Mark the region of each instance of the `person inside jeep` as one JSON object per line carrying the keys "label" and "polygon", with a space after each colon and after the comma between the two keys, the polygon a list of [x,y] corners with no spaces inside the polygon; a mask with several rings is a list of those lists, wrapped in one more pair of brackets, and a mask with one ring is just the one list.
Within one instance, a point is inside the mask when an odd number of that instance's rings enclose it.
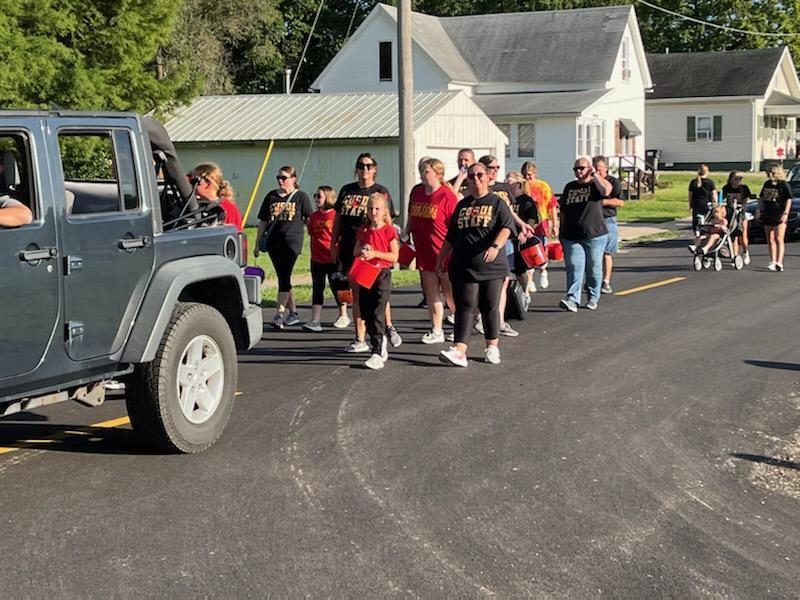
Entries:
{"label": "person inside jeep", "polygon": [[7,228],[17,227],[29,224],[33,219],[33,215],[30,209],[22,203],[7,196],[0,196],[0,227]]}

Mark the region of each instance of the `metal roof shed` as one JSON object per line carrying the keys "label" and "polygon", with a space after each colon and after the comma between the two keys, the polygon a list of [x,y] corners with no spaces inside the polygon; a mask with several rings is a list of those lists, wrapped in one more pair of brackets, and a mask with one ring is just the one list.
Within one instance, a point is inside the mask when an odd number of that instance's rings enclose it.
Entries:
{"label": "metal roof shed", "polygon": [[[365,150],[374,154],[379,165],[378,180],[396,196],[399,188],[398,159],[398,101],[395,93],[358,93],[354,94],[320,94],[209,96],[196,98],[190,105],[176,110],[165,124],[187,169],[200,162],[213,161],[220,165],[237,193],[237,199],[242,205],[246,202],[254,185],[267,143],[272,139],[276,142],[267,172],[258,191],[259,201],[274,185],[274,174],[281,165],[294,165],[301,177],[301,185],[308,190],[325,183],[337,188],[354,179],[354,164],[357,155]],[[445,163],[448,174],[454,174],[458,148],[471,147],[478,153],[492,153],[502,156],[507,138],[488,116],[465,94],[459,91],[418,92],[414,96],[415,157],[435,156]]]}

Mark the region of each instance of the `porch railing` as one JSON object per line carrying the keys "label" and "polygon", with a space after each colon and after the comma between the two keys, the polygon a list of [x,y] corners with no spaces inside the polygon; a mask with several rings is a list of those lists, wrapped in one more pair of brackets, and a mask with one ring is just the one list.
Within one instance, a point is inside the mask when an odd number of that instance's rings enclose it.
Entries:
{"label": "porch railing", "polygon": [[623,193],[623,200],[641,198],[643,193],[654,193],[657,169],[654,165],[635,155],[614,155],[609,158],[609,170],[619,178]]}

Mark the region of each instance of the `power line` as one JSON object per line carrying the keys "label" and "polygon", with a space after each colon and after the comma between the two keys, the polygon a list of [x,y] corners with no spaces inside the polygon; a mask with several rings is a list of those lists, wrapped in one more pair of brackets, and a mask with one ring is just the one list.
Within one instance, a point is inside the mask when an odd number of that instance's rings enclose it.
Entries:
{"label": "power line", "polygon": [[350,36],[350,35],[359,4],[358,0],[355,0],[353,10],[346,34],[344,40],[343,44],[346,43]]}
{"label": "power line", "polygon": [[320,15],[325,0],[320,0],[311,29],[307,38],[293,78],[288,92],[291,93],[297,80],[301,68],[308,48]]}
{"label": "power line", "polygon": [[741,29],[713,23],[699,19],[674,11],[662,7],[651,3],[646,0],[637,0],[639,3],[654,9],[677,17],[681,19],[703,25],[709,27],[731,32],[757,36],[779,38],[793,37],[800,36],[800,33],[793,33],[789,32],[785,33],[763,32]]}

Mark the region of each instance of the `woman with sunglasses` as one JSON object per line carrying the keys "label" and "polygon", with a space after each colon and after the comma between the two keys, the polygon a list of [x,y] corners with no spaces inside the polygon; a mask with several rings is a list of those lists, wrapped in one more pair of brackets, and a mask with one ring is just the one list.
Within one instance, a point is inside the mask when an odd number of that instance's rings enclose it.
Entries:
{"label": "woman with sunglasses", "polygon": [[588,279],[588,300],[585,308],[596,311],[601,292],[603,257],[607,242],[608,233],[603,214],[603,200],[612,193],[612,184],[593,169],[591,161],[588,157],[580,157],[575,161],[573,169],[576,179],[567,184],[559,200],[561,220],[560,237],[564,249],[567,283],[567,296],[559,302],[564,311],[577,312],[581,299],[585,273]]}
{"label": "woman with sunglasses", "polygon": [[195,166],[189,178],[196,181],[195,192],[199,199],[211,202],[218,202],[225,214],[224,223],[235,226],[238,231],[242,231],[243,225],[241,215],[237,206],[234,201],[233,187],[224,178],[221,168],[213,163],[203,163]]}
{"label": "woman with sunglasses", "polygon": [[733,238],[735,255],[739,255],[740,247],[743,252],[744,265],[749,265],[751,260],[749,255],[748,222],[744,210],[747,203],[751,196],[751,192],[748,186],[742,183],[743,179],[743,174],[739,171],[730,171],[727,182],[722,189],[722,195],[727,206],[727,216],[729,223],[733,223],[732,219],[734,214],[734,210],[738,207],[741,211],[738,223],[734,224],[737,228]]}
{"label": "woman with sunglasses", "polygon": [[767,268],[771,271],[783,271],[784,245],[784,240],[792,198],[792,191],[786,180],[786,175],[782,166],[778,164],[768,166],[766,170],[767,181],[763,185],[759,196],[758,207],[755,218],[762,220],[770,252],[770,262]]}
{"label": "woman with sunglasses", "polygon": [[291,166],[282,166],[276,177],[278,188],[269,192],[264,199],[258,215],[259,221],[256,246],[254,250],[254,256],[258,256],[260,251],[266,248],[274,267],[278,281],[278,289],[277,310],[272,323],[276,329],[301,324],[292,292],[291,277],[296,261],[302,250],[304,223],[313,212],[308,196],[298,188],[296,170]]}
{"label": "woman with sunglasses", "polygon": [[490,191],[487,167],[479,162],[469,167],[467,177],[470,194],[457,204],[449,225],[445,241],[437,259],[437,270],[441,271],[449,256],[449,273],[453,288],[456,307],[454,345],[447,350],[442,350],[439,357],[442,362],[456,366],[467,367],[468,340],[473,326],[473,315],[477,308],[482,315],[486,347],[484,351],[485,361],[491,364],[500,364],[499,341],[501,318],[499,311],[500,295],[504,283],[509,274],[508,263],[502,249],[515,227],[511,210],[506,202]]}
{"label": "woman with sunglasses", "polygon": [[[358,231],[365,225],[367,213],[367,206],[370,196],[375,193],[381,193],[386,199],[391,217],[396,215],[389,190],[376,182],[378,163],[370,153],[361,153],[357,158],[355,171],[356,181],[345,185],[341,188],[334,208],[336,215],[334,223],[332,252],[333,260],[340,262],[345,273],[349,272],[354,260],[354,249],[356,244]],[[359,309],[359,285],[351,284],[353,299],[353,315],[355,323],[356,339],[346,347],[346,352],[361,353],[369,352],[370,346],[365,342],[366,328]],[[392,324],[390,307],[387,302],[386,311],[386,334],[393,347],[399,346],[403,341]]]}

